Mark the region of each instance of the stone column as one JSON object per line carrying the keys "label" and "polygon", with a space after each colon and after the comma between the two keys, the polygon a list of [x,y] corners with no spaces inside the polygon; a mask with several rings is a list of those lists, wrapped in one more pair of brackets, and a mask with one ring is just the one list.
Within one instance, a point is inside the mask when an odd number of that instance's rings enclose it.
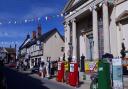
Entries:
{"label": "stone column", "polygon": [[84,50],[83,48],[84,51],[84,55],[86,59],[87,56],[87,50],[86,46],[87,48],[86,44],[87,46],[86,38],[87,40],[86,34],[83,35],[83,39],[84,43],[83,41],[84,45]]}
{"label": "stone column", "polygon": [[76,59],[77,57],[77,43],[76,30],[76,19],[73,19],[72,22],[72,41],[73,51],[73,55]]}
{"label": "stone column", "polygon": [[120,23],[118,23],[117,28],[117,45],[118,57],[121,57],[120,50],[121,52],[122,46],[121,47],[122,40],[121,27]]}
{"label": "stone column", "polygon": [[104,53],[110,53],[110,38],[109,25],[109,17],[108,13],[109,15],[108,11],[108,7],[106,3],[103,3],[103,10],[102,8],[103,12],[103,28],[104,42]]}
{"label": "stone column", "polygon": [[68,50],[67,47],[68,49],[67,44],[67,30],[66,26],[67,27],[65,22],[64,26],[64,30],[65,40],[65,59],[67,60],[68,57],[67,52],[68,54]]}
{"label": "stone column", "polygon": [[93,38],[94,44],[93,55],[93,59],[98,59],[99,58],[99,54],[98,43],[98,23],[97,12],[94,8],[92,12],[93,24]]}
{"label": "stone column", "polygon": [[67,27],[67,44],[68,54],[68,58],[70,54],[71,56],[70,50],[69,52],[70,48],[69,46],[70,40],[70,26],[69,22],[66,23]]}
{"label": "stone column", "polygon": [[70,27],[69,22],[66,22],[64,26],[65,32],[65,59],[68,60],[69,54],[69,48],[70,36]]}

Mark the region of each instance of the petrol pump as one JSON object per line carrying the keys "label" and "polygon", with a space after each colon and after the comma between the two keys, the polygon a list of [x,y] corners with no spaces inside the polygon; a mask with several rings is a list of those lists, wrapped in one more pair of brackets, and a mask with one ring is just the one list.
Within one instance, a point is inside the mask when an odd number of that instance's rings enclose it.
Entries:
{"label": "petrol pump", "polygon": [[57,81],[62,82],[64,82],[64,63],[62,59],[61,57],[61,59],[58,63],[58,68],[57,77]]}
{"label": "petrol pump", "polygon": [[73,57],[73,61],[70,63],[70,67],[69,78],[69,85],[73,86],[77,86],[78,84],[78,79],[79,81],[78,75],[79,77],[78,72],[79,74],[78,69],[78,64],[75,57]]}

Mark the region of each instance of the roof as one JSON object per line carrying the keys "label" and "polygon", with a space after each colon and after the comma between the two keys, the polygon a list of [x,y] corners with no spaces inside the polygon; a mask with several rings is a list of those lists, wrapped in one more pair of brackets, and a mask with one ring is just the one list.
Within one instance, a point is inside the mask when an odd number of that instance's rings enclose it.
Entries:
{"label": "roof", "polygon": [[19,48],[20,49],[22,49],[25,44],[27,43],[30,38],[30,34],[29,36],[28,34],[26,38]]}
{"label": "roof", "polygon": [[2,52],[6,52],[5,51],[3,47],[0,47],[0,53]]}
{"label": "roof", "polygon": [[22,48],[29,47],[37,43],[38,40],[42,42],[44,42],[48,40],[54,33],[58,32],[58,33],[63,41],[64,41],[64,38],[63,37],[56,28],[53,29],[45,33],[39,37],[35,39],[32,39],[27,43],[23,46],[22,47]]}
{"label": "roof", "polygon": [[16,52],[15,48],[5,48],[5,50],[9,53],[16,53]]}

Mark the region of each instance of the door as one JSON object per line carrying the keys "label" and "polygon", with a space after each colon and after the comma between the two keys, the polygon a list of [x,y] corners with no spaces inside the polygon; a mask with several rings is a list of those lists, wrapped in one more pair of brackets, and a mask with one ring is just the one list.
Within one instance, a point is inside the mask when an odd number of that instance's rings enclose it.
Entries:
{"label": "door", "polygon": [[93,57],[93,36],[94,35],[90,34],[88,35],[87,36],[87,46],[86,44],[87,48],[86,46],[87,54],[87,59],[88,59],[92,61]]}

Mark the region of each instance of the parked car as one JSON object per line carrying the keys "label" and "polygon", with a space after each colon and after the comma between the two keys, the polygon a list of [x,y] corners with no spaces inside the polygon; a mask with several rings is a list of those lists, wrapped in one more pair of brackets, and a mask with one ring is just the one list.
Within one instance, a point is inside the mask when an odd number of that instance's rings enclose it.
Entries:
{"label": "parked car", "polygon": [[31,70],[31,73],[38,73],[39,71],[39,67],[38,66],[34,66]]}
{"label": "parked car", "polygon": [[16,68],[16,63],[12,62],[10,64],[9,62],[9,67],[14,68]]}

